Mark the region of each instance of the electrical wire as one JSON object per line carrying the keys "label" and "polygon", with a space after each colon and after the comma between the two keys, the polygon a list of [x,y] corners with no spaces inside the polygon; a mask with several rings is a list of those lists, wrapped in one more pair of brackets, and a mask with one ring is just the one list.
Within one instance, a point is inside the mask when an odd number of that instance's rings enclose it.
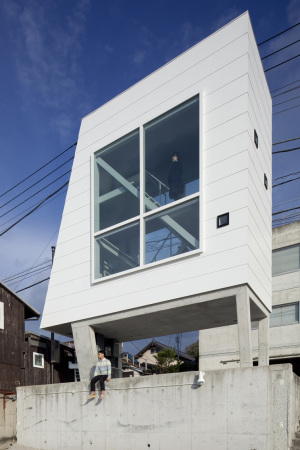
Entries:
{"label": "electrical wire", "polygon": [[288,140],[277,142],[272,144],[273,146],[288,142],[294,141],[295,140],[299,140],[300,138],[300,137],[296,137],[298,138],[293,138]]}
{"label": "electrical wire", "polygon": [[267,42],[275,38],[296,27],[299,25],[300,25],[300,22],[292,26],[273,36],[258,44],[258,46],[262,45]]}
{"label": "electrical wire", "polygon": [[4,282],[11,281],[9,280],[16,278],[14,277],[23,276],[27,272],[31,270],[36,268],[40,268],[40,267],[45,265],[46,264],[47,264],[52,261],[50,259],[36,266],[33,266],[15,274],[9,276],[3,279]]}
{"label": "electrical wire", "polygon": [[300,79],[297,80],[281,87],[273,90],[271,91],[270,92],[270,93],[275,92],[291,85],[296,83],[300,81]]}
{"label": "electrical wire", "polygon": [[49,265],[51,266],[48,266],[48,267],[44,269],[40,269],[35,273],[31,275],[25,276],[20,280],[15,281],[11,283],[12,282],[6,283],[10,286],[17,284],[18,284],[23,281],[29,278],[33,278],[32,277],[46,271],[50,272],[49,271],[49,267],[51,268],[53,266]]}
{"label": "electrical wire", "polygon": [[77,145],[77,142],[76,142],[73,144],[65,150],[49,161],[31,174],[9,189],[5,192],[0,195],[0,198],[27,180],[37,173],[52,162],[58,158],[69,150],[76,145]]}
{"label": "electrical wire", "polygon": [[273,99],[277,97],[285,94],[289,92],[291,92],[295,90],[300,88],[300,84],[299,86],[297,86],[281,93],[279,94],[274,95],[276,96],[272,96],[272,100]]}
{"label": "electrical wire", "polygon": [[285,181],[272,186],[272,188],[274,188],[287,183],[298,180],[299,178],[300,180],[300,177],[296,177],[298,178],[293,178],[295,179]]}
{"label": "electrical wire", "polygon": [[282,150],[273,152],[271,153],[274,154],[283,153],[292,151],[299,150],[300,148],[300,147],[297,147],[295,148]]}
{"label": "electrical wire", "polygon": [[285,109],[281,111],[274,113],[271,115],[276,115],[282,113],[296,108],[300,106],[300,104],[295,106],[294,106],[290,108]]}
{"label": "electrical wire", "polygon": [[298,98],[300,98],[300,96],[295,96],[297,97],[294,97],[291,99],[275,104],[272,105],[273,107],[278,106],[282,104],[284,104],[288,102],[292,101]]}
{"label": "electrical wire", "polygon": [[47,200],[53,196],[58,192],[68,185],[69,181],[66,183],[53,193],[51,194],[43,200],[34,208],[30,211],[24,216],[20,219],[5,230],[0,233],[0,237],[5,234],[11,229],[23,220],[34,212]]}
{"label": "electrical wire", "polygon": [[[16,218],[23,214],[38,204],[40,203],[38,202],[35,203],[21,212],[5,222],[0,225],[0,227],[2,227],[8,223],[12,221]],[[45,206],[60,196],[67,192],[67,190],[66,190],[64,191],[63,191],[56,196],[52,198],[46,202],[41,206],[41,208]]]}
{"label": "electrical wire", "polygon": [[22,291],[26,290],[32,287],[42,283],[42,282],[46,281],[50,279],[50,277],[46,278],[42,280],[41,280],[38,282],[26,287],[21,289],[15,292],[18,293]]}
{"label": "electrical wire", "polygon": [[274,213],[272,213],[272,216],[283,213],[291,211],[298,209],[300,209],[300,206],[297,207],[296,207],[286,210],[281,211]]}
{"label": "electrical wire", "polygon": [[72,171],[70,170],[69,170],[63,174],[47,185],[20,203],[4,213],[4,214],[1,215],[0,218],[4,217],[6,215],[21,205],[22,205],[29,200],[44,190],[48,187],[53,184],[60,179],[66,175],[70,172]]}
{"label": "electrical wire", "polygon": [[292,42],[294,43],[288,44],[288,45],[277,50],[268,55],[267,55],[260,59],[263,60],[283,50],[299,42],[300,42],[300,38],[299,40]]}
{"label": "electrical wire", "polygon": [[300,55],[299,53],[298,55],[297,55],[282,62],[265,70],[264,71],[265,73],[284,64],[299,57]]}
{"label": "electrical wire", "polygon": [[289,176],[295,175],[299,173],[300,173],[300,171],[297,172],[288,174],[277,178],[273,179],[273,182],[283,178],[285,178]]}
{"label": "electrical wire", "polygon": [[71,161],[75,157],[72,157],[59,166],[33,184],[17,195],[2,205],[1,204],[0,209],[8,204],[26,192],[30,189],[35,186],[43,180],[52,174],[66,164]]}

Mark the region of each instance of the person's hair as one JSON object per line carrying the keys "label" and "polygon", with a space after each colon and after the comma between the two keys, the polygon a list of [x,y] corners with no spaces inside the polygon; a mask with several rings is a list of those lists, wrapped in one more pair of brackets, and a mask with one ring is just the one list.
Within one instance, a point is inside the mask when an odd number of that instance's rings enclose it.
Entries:
{"label": "person's hair", "polygon": [[98,354],[101,353],[104,355],[105,358],[105,354],[104,350],[100,349],[99,348]]}

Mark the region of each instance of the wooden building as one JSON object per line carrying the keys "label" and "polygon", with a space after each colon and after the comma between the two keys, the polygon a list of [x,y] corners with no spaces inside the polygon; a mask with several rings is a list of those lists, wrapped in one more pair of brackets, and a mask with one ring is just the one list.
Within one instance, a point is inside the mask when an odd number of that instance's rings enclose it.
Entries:
{"label": "wooden building", "polygon": [[75,349],[66,344],[62,344],[56,340],[52,341],[47,337],[30,332],[25,333],[25,321],[29,319],[39,319],[40,313],[30,306],[20,297],[2,282],[0,282],[0,391],[5,392],[15,392],[17,386],[22,386],[42,384],[51,384],[51,363],[53,366],[52,378],[54,383],[69,382],[74,380],[74,370],[68,367],[69,361],[74,363],[75,355]]}

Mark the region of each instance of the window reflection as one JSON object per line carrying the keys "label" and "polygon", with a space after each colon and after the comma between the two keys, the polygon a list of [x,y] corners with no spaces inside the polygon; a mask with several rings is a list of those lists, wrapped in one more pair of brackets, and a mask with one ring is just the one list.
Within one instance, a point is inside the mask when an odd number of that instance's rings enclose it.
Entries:
{"label": "window reflection", "polygon": [[199,191],[199,99],[198,96],[173,109],[144,126],[145,134],[145,210],[149,211]]}
{"label": "window reflection", "polygon": [[162,213],[146,218],[145,223],[145,260],[146,264],[161,260],[188,252],[199,248],[199,199],[187,203],[167,210]]}

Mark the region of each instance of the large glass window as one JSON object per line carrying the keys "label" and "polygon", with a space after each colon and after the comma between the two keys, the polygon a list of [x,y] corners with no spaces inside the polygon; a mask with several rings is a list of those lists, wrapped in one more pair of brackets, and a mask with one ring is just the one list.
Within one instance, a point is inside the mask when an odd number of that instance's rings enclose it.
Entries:
{"label": "large glass window", "polygon": [[273,251],[272,256],[272,271],[273,275],[276,275],[282,273],[298,270],[300,270],[300,244],[292,246],[286,247]]}
{"label": "large glass window", "polygon": [[95,208],[94,212],[95,222],[95,232],[106,228],[139,215],[139,129],[104,148],[95,154],[95,185],[94,192]]}
{"label": "large glass window", "polygon": [[157,214],[152,215],[145,220],[145,264],[154,262],[191,251],[199,248],[199,200],[197,199],[191,202],[185,203]]}
{"label": "large glass window", "polygon": [[139,222],[122,227],[116,229],[110,232],[103,234],[96,238],[95,259],[95,278],[99,278],[104,277],[131,269],[138,266],[140,257],[139,252]]}
{"label": "large glass window", "polygon": [[145,125],[144,129],[145,143],[145,210],[148,211],[190,195],[199,191],[199,100],[198,96],[173,109]]}
{"label": "large glass window", "polygon": [[94,278],[98,279],[123,272],[200,249],[200,169],[199,165],[200,157],[199,137],[200,133],[199,120],[199,96],[195,96],[139,128],[96,152],[94,156]]}

